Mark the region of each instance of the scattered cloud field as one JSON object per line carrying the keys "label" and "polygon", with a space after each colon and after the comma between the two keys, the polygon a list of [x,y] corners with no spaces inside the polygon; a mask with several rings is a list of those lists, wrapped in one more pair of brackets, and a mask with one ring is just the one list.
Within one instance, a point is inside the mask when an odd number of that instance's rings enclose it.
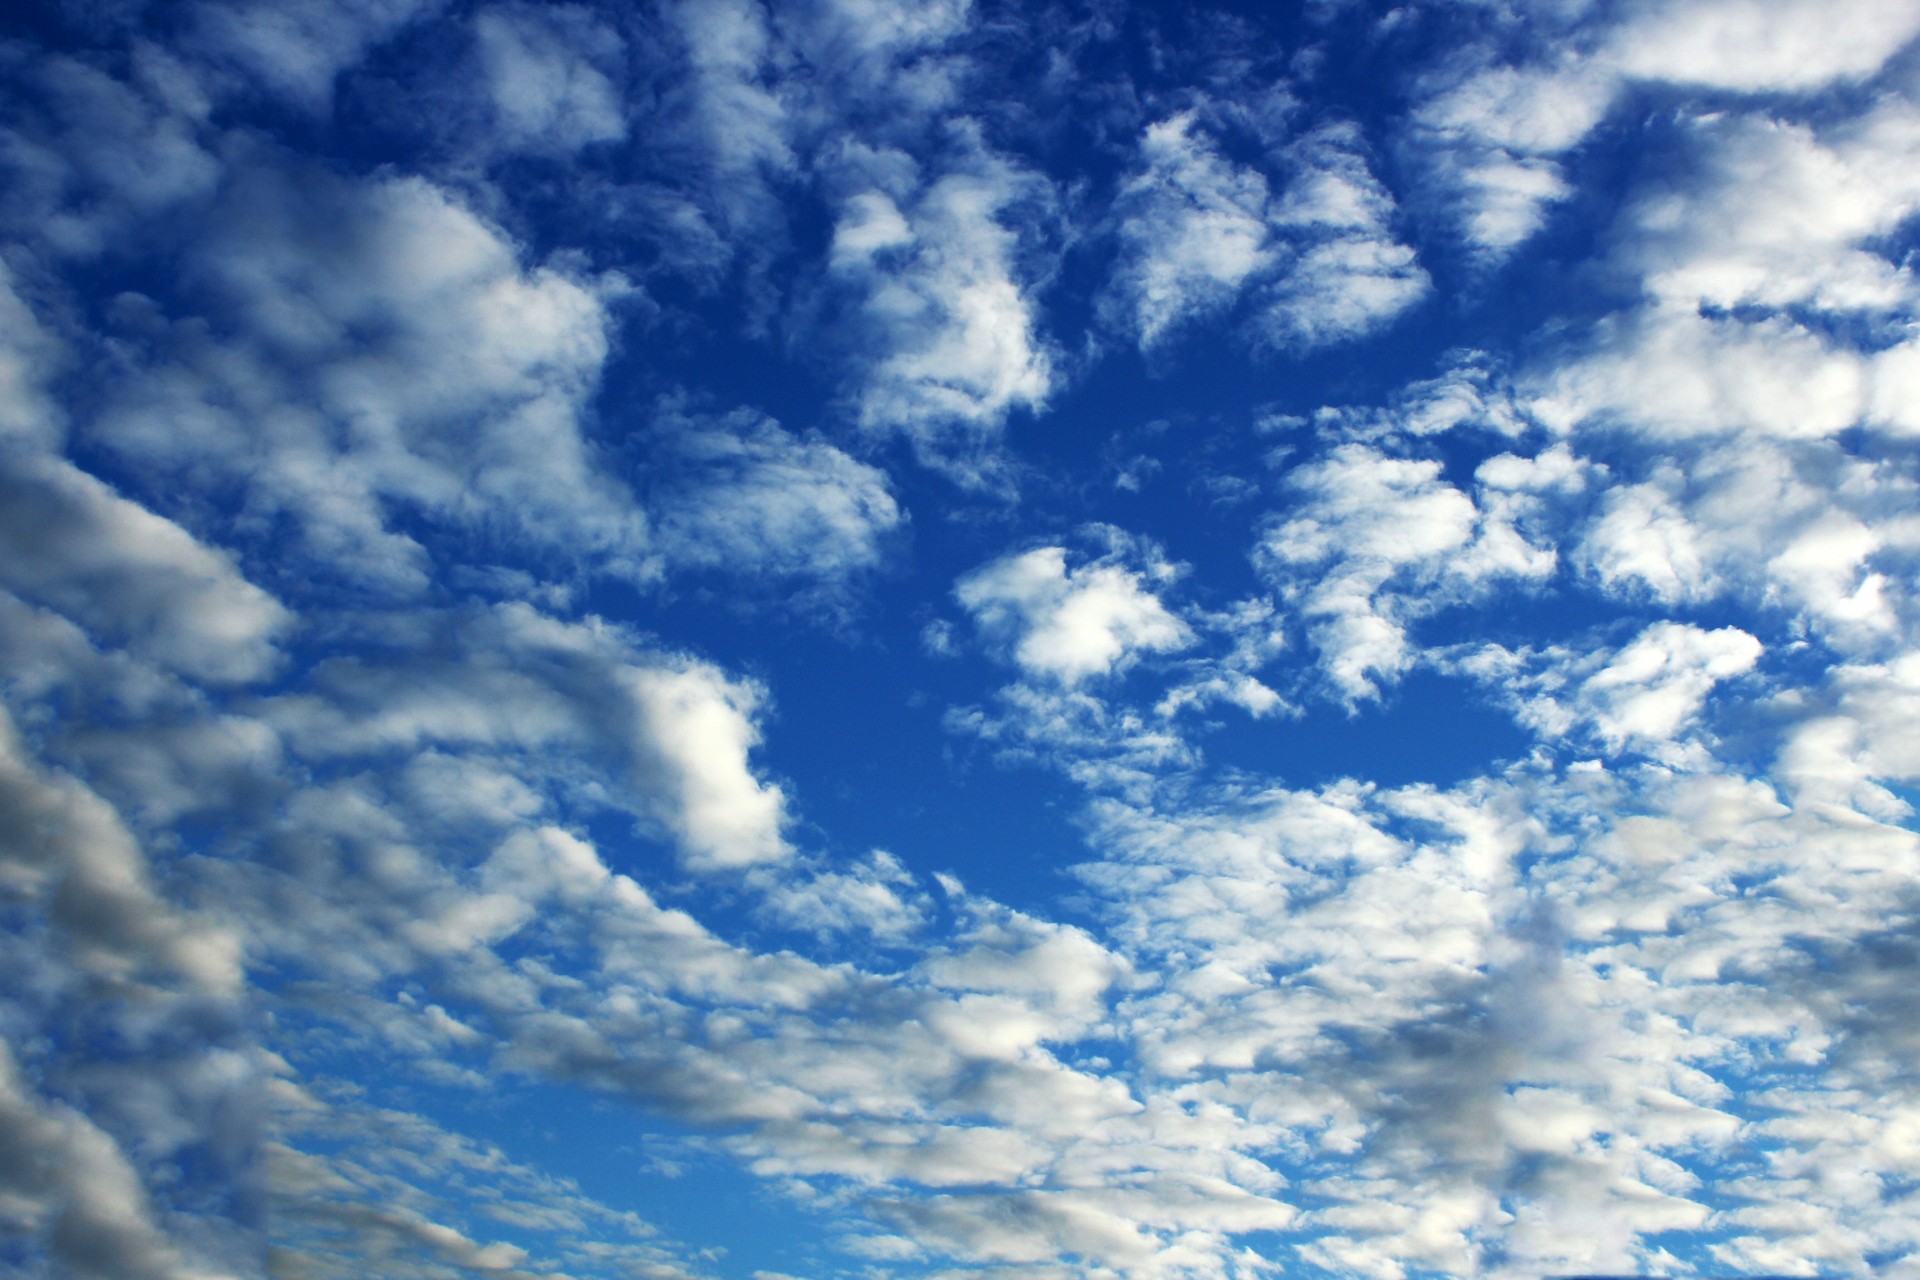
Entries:
{"label": "scattered cloud field", "polygon": [[0,18],[0,973],[0,1271],[107,1279],[1112,1280],[1920,1274],[1920,4],[1913,0],[1307,0],[1278,6],[1095,0],[53,1]]}

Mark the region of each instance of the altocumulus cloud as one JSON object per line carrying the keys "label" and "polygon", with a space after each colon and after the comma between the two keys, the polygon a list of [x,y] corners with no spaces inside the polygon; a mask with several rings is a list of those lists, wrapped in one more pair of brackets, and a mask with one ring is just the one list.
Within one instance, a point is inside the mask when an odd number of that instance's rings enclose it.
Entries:
{"label": "altocumulus cloud", "polygon": [[1920,1276],[1920,1007],[1920,470],[1917,465],[1920,6],[1909,0],[1118,7],[1029,0],[757,0],[563,5],[214,0],[150,9],[56,2],[0,23],[0,1019],[0,1268],[26,1277],[985,1277],[1118,1280],[1737,1273]]}

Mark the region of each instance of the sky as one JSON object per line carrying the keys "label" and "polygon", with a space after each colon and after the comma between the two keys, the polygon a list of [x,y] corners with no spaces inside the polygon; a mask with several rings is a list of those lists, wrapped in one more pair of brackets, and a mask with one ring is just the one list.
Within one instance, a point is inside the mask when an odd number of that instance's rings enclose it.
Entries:
{"label": "sky", "polygon": [[39,0],[0,19],[0,1270],[31,1280],[1259,1280],[1920,1274],[1920,0],[1168,0],[666,0],[592,5],[489,0]]}

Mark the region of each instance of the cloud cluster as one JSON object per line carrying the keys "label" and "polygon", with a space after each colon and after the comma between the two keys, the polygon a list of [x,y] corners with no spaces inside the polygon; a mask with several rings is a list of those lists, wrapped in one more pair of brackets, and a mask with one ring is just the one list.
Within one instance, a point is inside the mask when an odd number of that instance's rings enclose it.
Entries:
{"label": "cloud cluster", "polygon": [[1271,580],[1304,620],[1332,690],[1350,705],[1378,695],[1381,680],[1394,680],[1411,666],[1416,655],[1406,635],[1409,622],[1442,606],[1472,598],[1504,580],[1537,581],[1555,571],[1555,549],[1530,541],[1497,492],[1480,500],[1443,480],[1437,460],[1394,457],[1374,447],[1348,442],[1292,473],[1289,479],[1299,501],[1290,513],[1269,518],[1257,555]]}
{"label": "cloud cluster", "polygon": [[1554,206],[1572,194],[1564,164],[1637,89],[1721,90],[1737,94],[1805,94],[1874,77],[1920,32],[1920,10],[1907,0],[1861,0],[1836,7],[1814,3],[1763,4],[1745,0],[1656,0],[1595,14],[1583,6],[1544,6],[1523,14],[1536,55],[1502,59],[1488,47],[1469,46],[1436,71],[1428,95],[1409,117],[1408,151],[1417,152],[1469,248],[1488,258],[1504,257],[1540,229]]}
{"label": "cloud cluster", "polygon": [[[147,1277],[932,1275],[1165,1280],[1760,1271],[1916,1275],[1920,1158],[1913,930],[1920,911],[1920,506],[1913,247],[1920,127],[1907,0],[1319,7],[1281,40],[1256,18],[857,0],[544,6],[205,1],[166,16],[74,9],[0,45],[0,993],[0,1260],[24,1274]],[[1455,780],[1384,785],[1410,731]],[[1490,707],[1518,723],[1516,759],[1481,759],[1474,715]],[[802,1225],[784,1242],[746,1238],[755,1196]],[[721,1202],[738,1257],[699,1213],[662,1225],[688,1199]],[[1118,371],[1098,358],[1117,331],[1156,359]],[[1440,708],[1393,720],[1417,670]],[[933,791],[978,766],[973,814]],[[802,660],[841,643],[851,675]],[[1343,75],[1380,76],[1363,111]],[[694,1167],[700,1192],[651,1195]],[[1201,371],[1157,362],[1207,344]]]}
{"label": "cloud cluster", "polygon": [[924,460],[947,468],[962,481],[980,483],[991,466],[990,446],[1011,411],[1040,409],[1054,385],[1053,359],[1038,332],[1029,287],[1022,279],[1016,231],[1002,222],[1003,210],[1020,199],[1031,199],[1035,178],[990,161],[931,179],[900,202],[883,188],[852,195],[835,228],[828,272],[836,286],[854,295],[850,334],[860,372],[852,392],[855,417],[867,430],[904,432]]}
{"label": "cloud cluster", "polygon": [[1429,283],[1412,250],[1394,236],[1395,201],[1370,170],[1358,129],[1330,124],[1272,150],[1266,158],[1278,184],[1260,167],[1233,162],[1190,110],[1147,127],[1134,169],[1114,201],[1121,260],[1103,301],[1111,321],[1130,331],[1143,349],[1156,348],[1181,329],[1226,312],[1244,292],[1260,298],[1252,327],[1260,342],[1284,348],[1306,348],[1354,337],[1386,324],[1425,294]]}

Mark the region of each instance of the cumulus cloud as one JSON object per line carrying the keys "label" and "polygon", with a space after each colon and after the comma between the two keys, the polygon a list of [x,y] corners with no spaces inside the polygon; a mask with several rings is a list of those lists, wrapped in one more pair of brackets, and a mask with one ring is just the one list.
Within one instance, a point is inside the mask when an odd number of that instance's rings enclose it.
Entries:
{"label": "cumulus cloud", "polygon": [[474,32],[480,65],[484,72],[495,119],[489,140],[502,148],[568,153],[594,143],[618,140],[626,134],[626,124],[617,88],[596,62],[619,62],[624,51],[621,40],[585,8],[558,6],[541,9],[504,5],[484,10],[474,18]]}
{"label": "cumulus cloud", "polygon": [[348,1278],[370,1263],[393,1277],[421,1278],[480,1274],[521,1277],[554,1273],[559,1266],[587,1273],[607,1265],[671,1280],[701,1273],[698,1258],[636,1214],[607,1206],[566,1181],[510,1158],[499,1148],[448,1130],[423,1115],[369,1104],[334,1080],[303,1079],[282,1059],[272,1063],[270,1096],[274,1139],[265,1152],[267,1188],[274,1224],[273,1265],[289,1274]]}
{"label": "cumulus cloud", "polygon": [[375,586],[417,590],[426,570],[418,540],[395,527],[404,511],[476,528],[495,527],[629,574],[645,576],[645,524],[629,495],[603,473],[581,427],[585,399],[610,341],[604,303],[592,285],[551,269],[521,270],[511,242],[444,192],[414,178],[361,185],[262,167],[239,181],[213,219],[217,237],[201,247],[207,306],[238,334],[230,342],[207,338],[205,321],[182,320],[151,361],[128,368],[113,406],[95,429],[120,454],[166,473],[209,472],[237,489],[260,522],[289,521],[318,562]]}
{"label": "cumulus cloud", "polygon": [[1520,719],[1552,743],[1575,734],[1582,745],[1597,745],[1609,756],[1630,748],[1676,766],[1701,757],[1692,740],[1697,719],[1716,685],[1753,670],[1764,648],[1758,639],[1736,627],[1709,630],[1689,624],[1659,621],[1618,649],[1578,650],[1564,647],[1541,653],[1512,653],[1496,646],[1464,656],[1460,665],[1466,673],[1497,682],[1512,698]]}
{"label": "cumulus cloud", "polygon": [[[661,1200],[782,1198],[796,1269],[1241,1280],[1279,1270],[1366,1276],[1911,1270],[1916,1175],[1914,782],[1920,775],[1914,359],[1912,6],[1715,0],[1319,13],[1327,39],[1280,65],[1261,17],[988,11],[963,0],[657,6],[190,5],[166,23],[45,26],[0,52],[0,887],[0,1214],[11,1264],[91,1275],[707,1275],[726,1240],[673,1241],[625,1208],[690,1170]],[[1321,759],[1323,726],[1424,666],[1443,702],[1504,704],[1536,740],[1531,755],[1437,786],[1276,780],[1392,769],[1406,740]],[[1218,340],[1202,385],[1115,376],[1080,323],[1155,347]],[[1452,280],[1442,229],[1465,239],[1473,277],[1384,360],[1303,356],[1387,326]],[[755,649],[825,612],[859,657],[844,675]],[[987,813],[940,808],[947,767],[1047,771],[981,782]],[[1406,118],[1343,124],[1351,71]],[[619,1179],[552,1122],[613,1134]],[[930,746],[885,713],[895,696],[953,736]],[[1550,263],[1512,254],[1562,209]],[[898,471],[898,440],[962,485]],[[1050,436],[1027,443],[1007,423],[1051,411]],[[1283,352],[1254,384],[1236,361]]]}
{"label": "cumulus cloud", "polygon": [[1695,456],[1689,476],[1670,465],[1659,465],[1645,481],[1613,486],[1579,536],[1576,558],[1609,592],[1675,603],[1742,596],[1783,606],[1847,650],[1871,652],[1890,642],[1909,606],[1888,569],[1910,556],[1897,524],[1912,482],[1880,464],[1850,458],[1832,444],[1778,445],[1715,445]]}
{"label": "cumulus cloud", "polygon": [[1750,670],[1761,655],[1761,642],[1735,627],[1711,631],[1673,624],[1654,624],[1581,685],[1582,698],[1594,703],[1594,724],[1602,739],[1614,748],[1629,741],[1664,742],[1692,720],[1715,683]]}
{"label": "cumulus cloud", "polygon": [[40,770],[10,718],[0,718],[0,829],[7,833],[8,845],[0,871],[10,896],[42,900],[81,969],[115,981],[161,980],[165,985],[183,979],[214,992],[232,991],[240,980],[238,948],[231,931],[193,919],[170,905],[156,888],[147,858],[115,809],[78,780]]}
{"label": "cumulus cloud", "polygon": [[56,1263],[80,1273],[140,1280],[224,1280],[231,1272],[198,1263],[160,1228],[132,1163],[110,1136],[74,1109],[34,1095],[9,1047],[0,1041],[0,1137],[10,1157],[0,1175],[0,1188],[5,1191],[3,1219],[11,1233],[30,1238],[47,1235]]}
{"label": "cumulus cloud", "polygon": [[1545,6],[1527,15],[1551,56],[1497,63],[1479,52],[1465,56],[1434,82],[1430,95],[1412,111],[1409,136],[1432,180],[1448,199],[1469,246],[1490,257],[1502,257],[1542,227],[1550,209],[1571,192],[1561,162],[1593,133],[1623,94],[1637,82],[1759,93],[1801,93],[1873,76],[1920,31],[1920,12],[1907,0],[1858,0],[1839,6],[1797,2],[1780,5],[1741,0],[1678,3],[1650,0],[1599,15]]}
{"label": "cumulus cloud", "polygon": [[1286,156],[1295,176],[1271,213],[1274,225],[1289,242],[1290,252],[1284,268],[1268,292],[1259,324],[1264,337],[1277,345],[1311,347],[1364,334],[1394,319],[1428,292],[1429,282],[1412,249],[1394,235],[1395,201],[1369,168],[1358,128],[1330,124],[1293,143]]}
{"label": "cumulus cloud", "polygon": [[991,157],[939,177],[899,199],[883,190],[856,194],[837,223],[829,276],[852,297],[847,337],[857,374],[850,393],[854,418],[869,431],[903,433],[925,461],[940,466],[965,483],[983,483],[993,469],[992,450],[1009,413],[1043,406],[1054,385],[1053,359],[1039,326],[1018,244],[1020,205],[1036,198],[1039,180]]}
{"label": "cumulus cloud", "polygon": [[1558,561],[1554,550],[1528,541],[1497,497],[1479,506],[1469,494],[1443,481],[1438,462],[1394,457],[1369,446],[1349,442],[1295,471],[1289,481],[1301,500],[1291,513],[1269,517],[1256,556],[1284,598],[1304,619],[1328,681],[1347,704],[1378,696],[1381,679],[1392,681],[1411,666],[1415,656],[1406,631],[1412,620],[1450,602],[1470,599],[1504,579],[1523,584],[1551,575]]}
{"label": "cumulus cloud", "polygon": [[0,327],[6,335],[0,342],[0,441],[8,448],[34,447],[47,448],[58,444],[65,426],[52,397],[46,391],[45,380],[68,361],[62,345],[37,319],[28,303],[18,293],[11,270],[0,264]]}
{"label": "cumulus cloud", "polygon": [[1114,202],[1123,254],[1105,304],[1135,332],[1143,349],[1155,346],[1184,323],[1229,307],[1246,281],[1270,267],[1277,252],[1268,223],[1269,186],[1260,171],[1228,161],[1197,126],[1191,110],[1148,127],[1141,141],[1138,169],[1123,185]]}
{"label": "cumulus cloud", "polygon": [[270,673],[280,659],[275,640],[287,630],[292,616],[278,601],[246,580],[229,557],[197,541],[189,532],[116,494],[93,477],[59,460],[0,454],[0,583],[25,598],[51,605],[91,628],[194,677],[219,682],[247,681]]}
{"label": "cumulus cloud", "polygon": [[746,755],[760,735],[752,717],[759,699],[753,687],[730,681],[702,663],[675,669],[634,669],[625,677],[640,716],[642,760],[665,793],[667,820],[682,842],[689,865],[699,868],[736,867],[784,857],[789,849],[779,833],[784,817],[784,797],[779,787],[758,780],[746,766]]}
{"label": "cumulus cloud", "polygon": [[1611,75],[1575,58],[1557,65],[1481,66],[1466,71],[1416,108],[1411,123],[1418,151],[1432,181],[1451,206],[1465,241],[1479,253],[1496,258],[1509,252],[1541,228],[1552,205],[1569,193],[1558,157],[1578,144],[1602,121],[1619,87]]}
{"label": "cumulus cloud", "polygon": [[1369,169],[1357,127],[1329,124],[1292,142],[1273,158],[1279,192],[1260,169],[1230,161],[1190,110],[1148,127],[1135,169],[1115,198],[1120,263],[1102,303],[1109,316],[1132,330],[1143,350],[1154,348],[1184,326],[1224,311],[1250,288],[1261,298],[1254,326],[1261,341],[1284,347],[1312,347],[1361,335],[1392,319],[1426,292],[1427,278],[1411,250],[1393,235],[1394,200]]}
{"label": "cumulus cloud", "polygon": [[762,416],[745,411],[706,421],[669,410],[663,414],[662,445],[649,464],[655,473],[645,478],[661,551],[672,565],[752,574],[836,580],[880,566],[889,538],[906,520],[884,473],[820,438],[796,436]]}
{"label": "cumulus cloud", "polygon": [[320,114],[330,105],[336,78],[412,21],[432,11],[433,0],[298,0],[294,3],[266,5],[250,0],[200,0],[186,12],[186,47],[220,71],[239,78],[243,86],[275,95],[310,113]]}
{"label": "cumulus cloud", "polygon": [[1920,32],[1920,9],[1908,0],[1850,0],[1837,6],[1796,0],[1783,4],[1744,0],[1717,0],[1685,4],[1656,0],[1629,7],[1601,55],[1629,76],[1743,91],[1805,91],[1836,81],[1868,78]]}
{"label": "cumulus cloud", "polygon": [[24,92],[9,111],[4,130],[8,192],[0,201],[13,236],[59,256],[93,257],[158,219],[203,200],[220,182],[224,167],[201,135],[212,102],[194,75],[179,59],[156,48],[135,59],[136,74],[122,80],[74,57],[36,58],[25,47],[11,46],[0,55]]}
{"label": "cumulus cloud", "polygon": [[316,669],[311,689],[279,699],[268,714],[298,749],[321,758],[417,751],[428,746],[513,751],[576,752],[599,768],[611,766],[619,780],[608,798],[661,825],[675,839],[688,866],[706,871],[784,858],[785,799],[780,787],[755,776],[747,757],[760,738],[755,716],[765,695],[756,685],[730,678],[710,664],[670,654],[647,653],[619,631],[596,620],[574,625],[518,604],[509,605],[418,620],[431,642],[412,652],[389,652],[383,662],[344,658]]}
{"label": "cumulus cloud", "polygon": [[[1125,669],[1145,653],[1174,651],[1191,643],[1191,632],[1144,585],[1143,575],[1118,563],[1096,563],[1069,571],[1064,547],[1043,547],[989,563],[960,580],[954,597],[968,610],[991,642],[1008,648],[1013,661],[1029,675],[1051,678],[1067,688],[1094,677]],[[1170,566],[1154,564],[1147,571],[1162,579],[1171,576]]]}

